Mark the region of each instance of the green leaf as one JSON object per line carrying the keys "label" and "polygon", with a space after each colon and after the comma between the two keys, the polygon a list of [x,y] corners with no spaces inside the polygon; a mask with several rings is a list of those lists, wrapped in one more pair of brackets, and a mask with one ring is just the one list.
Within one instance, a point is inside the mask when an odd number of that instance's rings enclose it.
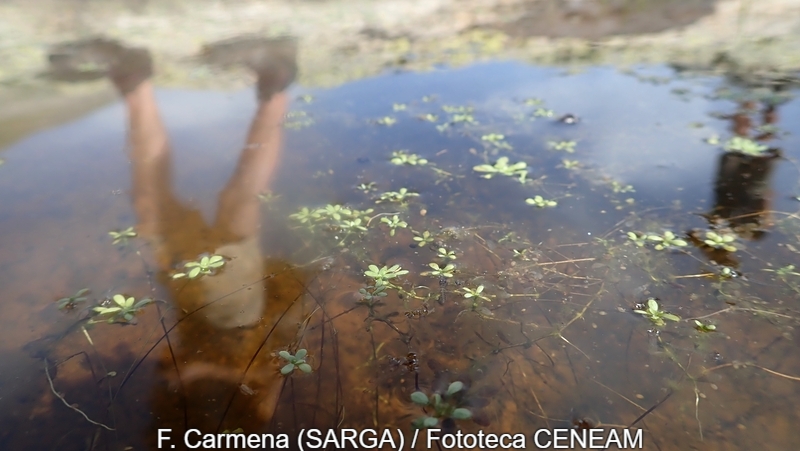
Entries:
{"label": "green leaf", "polygon": [[300,349],[296,352],[295,357],[298,359],[304,359],[307,354],[307,350],[305,349]]}
{"label": "green leaf", "polygon": [[667,313],[665,313],[660,316],[663,318],[672,321],[680,321],[680,318],[677,316],[673,314]]}
{"label": "green leaf", "polygon": [[309,364],[305,363],[301,363],[303,364],[298,365],[298,368],[305,373],[310,373],[312,372],[312,368]]}
{"label": "green leaf", "polygon": [[465,420],[471,418],[472,414],[471,413],[468,409],[464,408],[457,408],[452,412],[451,417],[454,419],[461,420]]}
{"label": "green leaf", "polygon": [[423,421],[423,427],[432,427],[437,425],[438,423],[438,419],[433,417],[426,417]]}
{"label": "green leaf", "polygon": [[201,267],[197,266],[199,267],[195,267],[188,273],[188,277],[190,278],[194,278],[198,276],[201,271]]}
{"label": "green leaf", "polygon": [[450,396],[462,390],[463,388],[463,383],[459,381],[455,381],[450,384],[447,390],[447,395]]}
{"label": "green leaf", "polygon": [[112,298],[115,303],[122,307],[124,307],[126,303],[126,300],[124,296],[120,294],[115,294]]}
{"label": "green leaf", "polygon": [[292,359],[292,355],[288,352],[284,350],[283,351],[279,351],[279,353],[278,353],[280,357],[286,360],[290,360]]}
{"label": "green leaf", "polygon": [[423,406],[428,405],[429,401],[429,400],[426,394],[420,391],[416,391],[411,394],[411,400],[416,404]]}
{"label": "green leaf", "polygon": [[659,308],[658,304],[656,300],[651,298],[652,299],[648,299],[647,304],[648,312],[653,313],[654,313],[658,312]]}
{"label": "green leaf", "polygon": [[287,375],[293,371],[295,367],[295,365],[291,363],[289,363],[283,367],[280,371],[282,375]]}

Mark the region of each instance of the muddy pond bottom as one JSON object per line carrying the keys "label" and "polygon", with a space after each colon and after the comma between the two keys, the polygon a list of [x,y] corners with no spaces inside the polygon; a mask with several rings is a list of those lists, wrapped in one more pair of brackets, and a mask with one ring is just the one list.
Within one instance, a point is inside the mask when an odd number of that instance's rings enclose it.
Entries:
{"label": "muddy pond bottom", "polygon": [[800,108],[794,88],[776,83],[750,84],[662,67],[596,68],[577,73],[512,63],[494,63],[421,74],[395,73],[315,92],[297,86],[258,106],[251,90],[232,93],[157,90],[146,113],[119,102],[52,129],[40,131],[0,151],[0,242],[0,284],[3,288],[0,393],[3,404],[0,449],[156,449],[161,429],[170,429],[171,444],[185,448],[184,434],[232,433],[286,435],[292,449],[301,430],[390,429],[410,440],[416,427],[467,433],[520,434],[533,450],[536,430],[601,428],[608,434],[640,434],[643,450],[797,449],[800,389],[797,325],[800,318],[800,225],[797,157]]}

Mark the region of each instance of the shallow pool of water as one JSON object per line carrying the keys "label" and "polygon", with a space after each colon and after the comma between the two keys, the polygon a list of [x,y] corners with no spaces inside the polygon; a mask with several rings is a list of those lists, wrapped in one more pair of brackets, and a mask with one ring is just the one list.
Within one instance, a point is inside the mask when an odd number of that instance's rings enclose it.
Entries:
{"label": "shallow pool of water", "polygon": [[[251,90],[231,93],[158,90],[155,99],[166,135],[152,111],[133,124],[121,102],[28,137],[1,151],[0,180],[0,284],[3,288],[0,393],[4,405],[0,443],[6,449],[141,449],[156,446],[158,428],[171,428],[176,438],[189,429],[297,434],[302,428],[398,428],[411,438],[411,423],[438,411],[412,402],[413,391],[445,394],[452,381],[465,387],[445,399],[436,424],[469,432],[523,433],[532,447],[532,433],[539,428],[603,427],[618,431],[642,429],[644,449],[796,449],[800,444],[797,434],[800,364],[796,351],[800,270],[794,269],[800,250],[797,153],[800,106],[791,87],[743,85],[721,78],[644,65],[625,72],[599,66],[576,74],[513,63],[493,63],[420,74],[393,73],[327,90],[293,89],[259,109]],[[468,409],[472,419],[446,420],[454,407]],[[294,356],[306,348],[306,374]],[[221,266],[208,265],[211,255],[222,255]]]}

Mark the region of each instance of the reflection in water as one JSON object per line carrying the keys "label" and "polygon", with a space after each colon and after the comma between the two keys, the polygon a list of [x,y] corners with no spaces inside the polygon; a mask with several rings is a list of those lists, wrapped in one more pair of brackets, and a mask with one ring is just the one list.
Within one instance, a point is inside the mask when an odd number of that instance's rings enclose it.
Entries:
{"label": "reflection in water", "polygon": [[[715,152],[685,128],[687,120],[707,120],[707,108],[674,99],[668,88],[646,85],[604,68],[566,77],[522,65],[486,65],[455,71],[387,76],[315,95],[313,103],[298,105],[317,121],[304,132],[285,132],[286,151],[276,172],[283,131],[262,127],[283,112],[285,93],[266,89],[254,118],[249,140],[219,198],[216,217],[208,221],[176,196],[170,177],[170,152],[149,82],[131,86],[124,103],[131,125],[134,201],[140,232],[152,244],[106,252],[108,241],[89,244],[102,252],[86,269],[135,267],[110,281],[80,274],[76,280],[120,292],[140,292],[149,287],[176,308],[165,311],[161,302],[146,308],[137,326],[104,325],[90,331],[99,349],[90,348],[79,328],[56,343],[58,351],[43,356],[62,363],[50,373],[57,389],[92,418],[117,429],[112,433],[94,427],[73,411],[43,396],[39,424],[54,425],[61,450],[154,446],[157,428],[173,428],[173,437],[194,426],[205,432],[242,429],[247,433],[294,432],[304,427],[396,427],[408,434],[411,424],[434,411],[412,402],[411,393],[445,394],[455,380],[464,386],[446,402],[472,413],[470,421],[442,415],[437,421],[446,430],[516,432],[545,427],[644,429],[646,449],[746,449],[756,441],[769,441],[780,449],[795,449],[796,382],[758,368],[792,376],[799,372],[792,332],[797,314],[787,307],[798,291],[786,269],[783,281],[741,251],[743,278],[721,280],[708,274],[696,248],[662,249],[628,238],[700,226],[695,212],[711,209],[695,192],[713,192]],[[220,273],[187,282],[169,277],[182,263],[207,253],[229,257]],[[472,168],[506,157],[531,169],[525,182],[498,175],[485,181]],[[623,172],[615,186],[605,182],[603,158],[618,149],[630,170],[648,169],[647,179],[629,180]],[[313,373],[280,377],[278,351],[296,352],[304,348]],[[287,244],[283,260],[261,258],[258,223]],[[630,308],[656,297],[660,308],[681,318],[660,326]],[[364,272],[373,264],[387,272],[396,263],[409,273],[389,279],[396,285],[378,291],[376,278]],[[203,55],[217,63],[248,62],[248,58],[225,60],[240,39],[208,47]],[[249,202],[269,185],[281,196],[253,219]],[[204,156],[203,180],[224,174],[206,145],[186,146]],[[405,188],[420,194],[401,203],[380,202],[382,194]],[[213,136],[199,114],[187,133],[199,141]],[[315,273],[289,265],[322,256],[326,270]],[[416,165],[391,163],[394,148],[417,154]],[[524,201],[535,194],[559,201],[554,208],[535,208]],[[448,117],[454,102],[474,116],[476,124]],[[575,140],[574,153],[549,147],[549,140]],[[100,223],[101,233],[133,218],[115,216]],[[452,260],[452,277],[431,273],[432,261],[443,267]],[[379,216],[408,222],[392,234]],[[557,121],[567,111],[582,119],[569,128]],[[143,276],[136,250],[141,251],[154,283]],[[614,133],[633,134],[634,141],[608,143]],[[375,124],[374,118],[390,114],[396,122],[392,127]],[[747,250],[775,262],[773,248]],[[554,109],[551,118],[533,117],[540,106]],[[599,79],[609,91],[580,95],[580,89],[595,91]],[[665,154],[672,158],[668,170],[655,168]],[[274,232],[274,224],[285,220],[293,230]],[[777,226],[771,236],[797,241]],[[488,133],[503,134],[502,143],[482,139]],[[702,185],[699,189],[676,191],[688,181]],[[695,318],[716,332],[696,330]],[[98,375],[79,367],[89,359]],[[108,186],[94,182],[82,195]],[[504,100],[510,112],[486,102]],[[174,135],[176,162],[182,141]],[[579,164],[567,169],[564,158],[576,159]],[[437,124],[417,118],[440,115]],[[42,374],[43,394],[52,394]],[[636,191],[615,189],[633,183]]]}
{"label": "reflection in water", "polygon": [[[216,216],[212,224],[207,224],[200,211],[184,205],[173,192],[170,148],[150,79],[153,71],[151,59],[147,50],[127,47],[114,41],[99,39],[64,44],[57,47],[50,58],[55,76],[67,79],[88,63],[100,67],[95,73],[107,73],[124,100],[129,123],[133,202],[138,219],[137,232],[150,244],[156,260],[158,281],[170,288],[175,307],[185,315],[178,319],[175,333],[169,335],[167,354],[162,357],[162,374],[170,381],[166,391],[154,393],[153,401],[159,428],[169,424],[177,429],[196,428],[206,431],[216,431],[229,411],[220,409],[221,401],[240,390],[247,395],[259,394],[249,407],[259,421],[266,423],[271,419],[283,381],[275,371],[253,362],[268,340],[292,344],[299,318],[292,302],[284,305],[280,287],[269,287],[261,254],[259,194],[267,192],[280,159],[283,136],[282,121],[286,113],[288,100],[285,91],[296,75],[296,44],[291,38],[274,39],[234,39],[206,46],[203,56],[209,64],[242,64],[256,72],[258,106],[235,170],[219,196]],[[182,279],[172,280],[171,273],[183,263],[208,254],[223,256],[226,262],[223,270],[211,277],[202,277],[195,286]],[[170,424],[175,400],[183,412],[182,424]],[[264,337],[263,329],[269,325],[274,330]]]}
{"label": "reflection in water", "polygon": [[[744,239],[758,240],[764,237],[766,231],[771,225],[769,217],[771,190],[769,185],[774,163],[781,155],[780,150],[771,148],[758,155],[752,155],[736,152],[727,152],[720,155],[714,189],[714,208],[707,216],[712,226],[730,228]],[[778,121],[778,108],[785,98],[780,95],[785,92],[786,86],[779,83],[768,83],[766,93],[762,92],[758,97],[748,96],[738,102],[738,109],[734,114],[722,117],[729,119],[734,136],[751,140],[756,143],[767,143],[776,138],[776,129]],[[748,90],[757,92],[758,86],[747,86]],[[754,114],[760,116],[760,123],[753,119]]]}

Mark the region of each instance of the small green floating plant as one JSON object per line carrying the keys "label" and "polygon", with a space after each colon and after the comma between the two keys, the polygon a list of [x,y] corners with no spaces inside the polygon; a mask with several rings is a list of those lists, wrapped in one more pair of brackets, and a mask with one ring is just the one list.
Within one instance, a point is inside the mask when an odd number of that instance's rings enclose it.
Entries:
{"label": "small green floating plant", "polygon": [[558,205],[556,201],[544,199],[542,196],[537,195],[533,198],[529,198],[525,201],[528,205],[532,205],[539,208],[554,207]]}
{"label": "small green floating plant", "polygon": [[483,294],[484,285],[480,285],[476,288],[472,289],[465,287],[463,289],[464,293],[463,295],[466,300],[466,309],[460,312],[457,317],[458,317],[467,312],[475,312],[482,316],[488,317],[494,315],[489,309],[484,306],[484,302],[492,302],[488,295]]}
{"label": "small green floating plant", "polygon": [[549,141],[548,144],[553,150],[559,151],[563,151],[569,153],[574,153],[575,151],[576,141],[569,140],[571,141]]}
{"label": "small green floating plant", "polygon": [[441,420],[449,419],[458,420],[467,420],[473,417],[469,409],[457,406],[456,395],[464,389],[464,384],[458,380],[449,385],[447,391],[443,394],[435,393],[430,397],[421,391],[413,392],[410,397],[413,403],[424,408],[428,408],[432,410],[431,415],[427,415],[416,419],[412,422],[412,427],[416,429],[432,428],[438,425]]}
{"label": "small green floating plant", "polygon": [[389,116],[385,116],[380,118],[376,120],[375,121],[376,124],[386,126],[390,126],[394,125],[397,121],[394,117]]}
{"label": "small green floating plant", "polygon": [[658,243],[654,246],[656,250],[662,250],[666,249],[684,247],[688,245],[686,241],[677,237],[673,232],[669,231],[665,231],[662,236],[656,235],[651,235],[647,236],[647,240],[652,241]]}
{"label": "small green floating plant", "polygon": [[626,234],[628,239],[638,247],[643,247],[646,245],[648,237],[646,234],[639,234],[630,231]]}
{"label": "small green floating plant", "polygon": [[445,277],[450,278],[454,277],[455,265],[451,264],[448,264],[441,268],[437,263],[429,263],[428,266],[433,270],[425,272],[421,274],[436,277]]}
{"label": "small green floating plant", "polygon": [[132,323],[136,314],[147,305],[154,301],[148,298],[143,299],[136,302],[134,297],[127,297],[121,294],[115,294],[110,300],[106,300],[100,305],[92,309],[99,315],[110,315],[107,321],[108,323],[123,322]]}
{"label": "small green floating plant", "polygon": [[128,240],[137,236],[137,234],[134,229],[134,227],[128,227],[127,229],[121,230],[117,230],[108,232],[112,239],[112,244],[126,244]]}
{"label": "small green floating plant", "polygon": [[724,146],[724,149],[729,152],[734,152],[752,156],[764,156],[768,150],[767,146],[756,142],[747,138],[736,136],[727,141]]}
{"label": "small green floating plant", "polygon": [[390,229],[390,236],[395,236],[396,230],[398,228],[408,228],[408,223],[399,219],[398,215],[394,215],[390,218],[385,216],[381,218],[381,223],[387,224]]}
{"label": "small green floating plant", "polygon": [[421,232],[414,232],[416,236],[414,236],[413,240],[416,241],[418,246],[424,246],[433,242],[434,241],[434,237],[431,233],[427,231]]}
{"label": "small green floating plant", "polygon": [[299,349],[294,355],[284,350],[279,352],[278,355],[283,359],[287,361],[288,363],[282,367],[280,371],[283,376],[288,375],[297,369],[305,373],[312,373],[312,367],[306,362],[305,358],[307,355],[307,349]]}
{"label": "small green floating plant", "polygon": [[401,266],[396,264],[390,267],[384,266],[380,269],[375,265],[369,265],[368,270],[364,274],[375,281],[376,285],[388,285],[388,281],[392,279],[409,273],[409,271],[401,269]]}
{"label": "small green floating plant", "polygon": [[527,167],[527,163],[523,162],[518,162],[513,164],[509,164],[509,157],[501,157],[496,161],[494,165],[486,164],[478,165],[473,167],[473,171],[486,173],[480,177],[490,179],[496,175],[502,175],[512,177],[517,177],[520,182],[524,183],[528,174]]}
{"label": "small green floating plant", "polygon": [[376,203],[388,202],[395,203],[406,203],[409,198],[414,197],[418,197],[420,194],[410,191],[404,187],[396,191],[392,191],[386,192],[380,195],[379,199],[376,200]]}
{"label": "small green floating plant", "polygon": [[410,154],[403,150],[392,151],[392,157],[390,160],[391,163],[397,165],[405,165],[420,166],[428,164],[428,160],[423,158],[416,154]]}
{"label": "small green floating plant", "polygon": [[504,134],[491,133],[482,136],[481,140],[497,148],[508,149],[512,149],[512,147],[506,140]]}
{"label": "small green floating plant", "polygon": [[445,261],[449,259],[449,260],[453,260],[457,259],[456,253],[445,248],[443,248],[439,247],[437,251],[437,257],[444,259]]}
{"label": "small green floating plant", "polygon": [[728,252],[735,252],[737,249],[734,243],[736,239],[736,235],[731,233],[717,233],[713,231],[706,231],[706,238],[703,242],[710,247],[717,249],[724,250]]}
{"label": "small green floating plant", "polygon": [[716,331],[716,326],[712,324],[708,323],[702,323],[702,322],[698,320],[694,320],[695,325],[695,329],[701,332],[712,332]]}
{"label": "small green floating plant", "polygon": [[77,305],[79,303],[85,302],[88,298],[84,296],[91,291],[87,288],[83,288],[78,291],[72,296],[62,298],[57,300],[56,303],[60,310],[70,310],[74,309]]}
{"label": "small green floating plant", "polygon": [[222,267],[225,264],[224,257],[219,255],[212,255],[210,256],[204,256],[196,261],[191,261],[184,264],[184,272],[180,272],[173,274],[172,278],[177,279],[185,277],[191,279],[197,278],[198,276],[206,274],[213,274],[215,269]]}
{"label": "small green floating plant", "polygon": [[663,326],[666,324],[664,320],[675,321],[675,322],[680,321],[679,317],[673,314],[660,310],[657,300],[653,298],[649,298],[643,310],[641,309],[634,309],[634,312],[644,316],[657,326]]}

